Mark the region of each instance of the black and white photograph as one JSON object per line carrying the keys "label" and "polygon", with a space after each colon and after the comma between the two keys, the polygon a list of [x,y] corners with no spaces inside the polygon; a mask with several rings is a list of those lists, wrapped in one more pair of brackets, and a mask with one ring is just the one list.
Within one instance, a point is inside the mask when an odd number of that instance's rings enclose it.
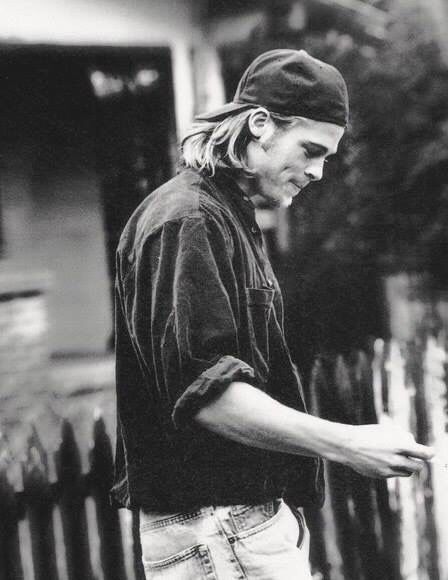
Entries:
{"label": "black and white photograph", "polygon": [[448,580],[448,0],[2,0],[0,7],[0,580]]}

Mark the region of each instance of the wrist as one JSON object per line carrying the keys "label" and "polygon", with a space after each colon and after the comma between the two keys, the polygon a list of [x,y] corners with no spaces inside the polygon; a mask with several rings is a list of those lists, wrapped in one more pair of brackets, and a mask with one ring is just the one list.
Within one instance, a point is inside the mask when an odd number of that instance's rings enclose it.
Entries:
{"label": "wrist", "polygon": [[356,427],[352,425],[337,423],[332,423],[329,444],[328,448],[323,456],[330,461],[331,461],[343,464],[348,464],[351,451],[353,448],[353,443],[355,436]]}

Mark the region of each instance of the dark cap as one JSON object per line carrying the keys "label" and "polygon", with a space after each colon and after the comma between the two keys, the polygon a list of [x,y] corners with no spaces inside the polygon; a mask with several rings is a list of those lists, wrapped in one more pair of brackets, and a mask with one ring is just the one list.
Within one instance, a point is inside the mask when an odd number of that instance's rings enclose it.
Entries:
{"label": "dark cap", "polygon": [[233,113],[256,106],[262,106],[271,112],[287,116],[299,116],[319,121],[333,123],[343,127],[347,126],[349,109],[347,88],[343,77],[335,67],[312,57],[304,50],[275,49],[261,54],[251,63],[244,73],[238,85],[233,101],[211,112],[198,115],[196,120],[219,121]]}

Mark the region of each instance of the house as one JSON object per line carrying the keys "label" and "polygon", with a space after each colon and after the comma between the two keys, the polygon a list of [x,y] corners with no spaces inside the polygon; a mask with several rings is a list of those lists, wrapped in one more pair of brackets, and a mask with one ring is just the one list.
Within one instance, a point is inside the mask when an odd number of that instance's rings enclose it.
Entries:
{"label": "house", "polygon": [[[0,6],[1,97],[0,124],[2,128],[0,139],[1,241],[0,280],[13,277],[18,288],[42,284],[46,272],[49,348],[51,353],[81,353],[104,352],[112,330],[111,277],[107,266],[113,262],[113,248],[120,226],[148,189],[170,175],[175,161],[177,136],[184,131],[199,104],[204,107],[224,101],[218,59],[201,32],[196,3],[191,0],[162,0],[123,2],[116,0],[81,1],[77,0],[29,2],[25,0],[13,0]],[[194,66],[200,66],[203,88],[195,79]]]}

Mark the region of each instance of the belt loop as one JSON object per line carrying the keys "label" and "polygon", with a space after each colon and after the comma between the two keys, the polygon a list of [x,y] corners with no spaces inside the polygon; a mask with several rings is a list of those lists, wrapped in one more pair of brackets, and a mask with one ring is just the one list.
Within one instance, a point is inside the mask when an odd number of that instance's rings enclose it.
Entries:
{"label": "belt loop", "polygon": [[271,500],[267,502],[266,502],[263,507],[263,510],[266,516],[271,517],[273,517],[275,514],[275,500]]}

